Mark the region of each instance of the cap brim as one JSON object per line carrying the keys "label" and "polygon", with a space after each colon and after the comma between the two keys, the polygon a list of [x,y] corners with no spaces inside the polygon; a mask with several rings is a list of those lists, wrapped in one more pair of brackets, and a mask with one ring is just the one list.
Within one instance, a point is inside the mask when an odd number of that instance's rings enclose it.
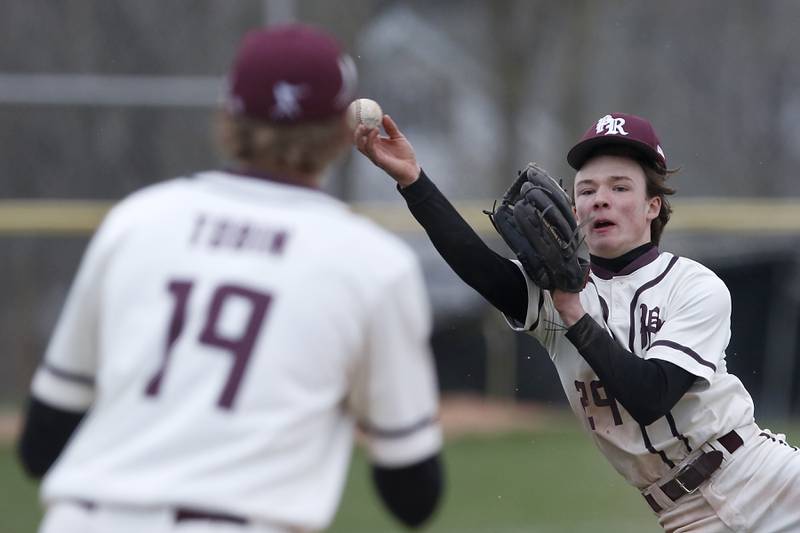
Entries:
{"label": "cap brim", "polygon": [[567,160],[570,166],[576,170],[579,170],[596,149],[605,146],[629,146],[642,154],[646,160],[655,163],[659,166],[664,166],[664,161],[661,155],[649,145],[637,140],[614,135],[612,136],[593,137],[580,142],[573,147],[567,154]]}

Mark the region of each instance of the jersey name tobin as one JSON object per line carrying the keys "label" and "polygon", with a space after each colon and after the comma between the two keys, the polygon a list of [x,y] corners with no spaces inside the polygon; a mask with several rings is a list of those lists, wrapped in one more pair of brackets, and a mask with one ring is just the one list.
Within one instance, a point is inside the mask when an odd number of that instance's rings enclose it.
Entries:
{"label": "jersey name tobin", "polygon": [[284,250],[288,237],[288,231],[282,228],[275,228],[263,226],[247,220],[235,220],[225,217],[201,213],[195,217],[193,230],[190,237],[190,244],[194,246],[202,246],[213,249],[225,249],[237,251],[252,251],[275,255],[280,255]]}

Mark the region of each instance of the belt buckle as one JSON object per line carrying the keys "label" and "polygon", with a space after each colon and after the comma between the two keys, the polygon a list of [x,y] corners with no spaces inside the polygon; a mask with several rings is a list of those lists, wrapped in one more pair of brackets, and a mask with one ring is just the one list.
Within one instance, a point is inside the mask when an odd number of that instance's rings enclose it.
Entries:
{"label": "belt buckle", "polygon": [[677,485],[685,492],[685,495],[690,495],[694,493],[699,489],[699,485],[693,489],[688,489],[683,483],[680,479],[681,475],[689,470],[693,466],[690,464],[685,466],[675,475],[674,480]]}

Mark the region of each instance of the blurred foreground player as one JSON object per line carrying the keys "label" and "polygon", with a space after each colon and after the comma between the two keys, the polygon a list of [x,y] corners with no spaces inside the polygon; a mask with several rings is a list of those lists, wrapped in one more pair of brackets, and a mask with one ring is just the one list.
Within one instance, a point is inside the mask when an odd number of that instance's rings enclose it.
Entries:
{"label": "blurred foreground player", "polygon": [[412,252],[397,239],[349,212],[344,204],[318,190],[321,174],[351,143],[344,112],[355,90],[356,68],[332,37],[309,26],[291,25],[250,32],[244,39],[231,72],[228,101],[220,120],[220,137],[227,156],[235,162],[232,170],[204,172],[145,188],[120,203],[109,214],[88,247],[42,364],[36,372],[19,452],[31,476],[45,476],[41,494],[47,509],[41,533],[212,531],[279,533],[321,530],[330,524],[340,499],[357,424],[363,429],[377,489],[391,512],[407,526],[418,526],[430,517],[438,502],[442,483],[437,388],[429,346],[430,312],[419,267]]}

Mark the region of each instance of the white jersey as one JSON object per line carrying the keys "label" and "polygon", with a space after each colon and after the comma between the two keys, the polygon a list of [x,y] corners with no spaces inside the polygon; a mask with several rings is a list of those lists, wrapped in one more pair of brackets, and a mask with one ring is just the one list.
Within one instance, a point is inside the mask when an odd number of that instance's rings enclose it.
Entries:
{"label": "white jersey", "polygon": [[219,172],[208,172],[148,187],[115,206],[91,241],[32,389],[34,397],[61,408],[90,412],[42,484],[43,501],[85,500],[111,504],[156,507],[176,505],[207,509],[305,529],[325,528],[335,512],[346,475],[356,422],[365,429],[367,450],[374,464],[403,467],[439,452],[442,440],[437,418],[437,387],[429,343],[431,316],[417,259],[406,245],[320,191]]}
{"label": "white jersey", "polygon": [[707,441],[754,422],[752,399],[738,378],[726,372],[725,351],[729,341],[731,304],[728,288],[712,271],[692,260],[652,249],[616,275],[594,267],[589,282],[580,295],[582,306],[614,339],[634,354],[645,359],[659,359],[675,364],[699,378],[668,414],[645,427],[634,420],[622,405],[609,396],[596,374],[565,335],[565,328],[548,292],[536,287],[527,276],[529,301],[525,324],[506,318],[516,331],[530,331],[542,344],[551,356],[572,409],[583,422],[598,447],[617,470],[633,485],[641,489],[655,482],[694,450]]}

